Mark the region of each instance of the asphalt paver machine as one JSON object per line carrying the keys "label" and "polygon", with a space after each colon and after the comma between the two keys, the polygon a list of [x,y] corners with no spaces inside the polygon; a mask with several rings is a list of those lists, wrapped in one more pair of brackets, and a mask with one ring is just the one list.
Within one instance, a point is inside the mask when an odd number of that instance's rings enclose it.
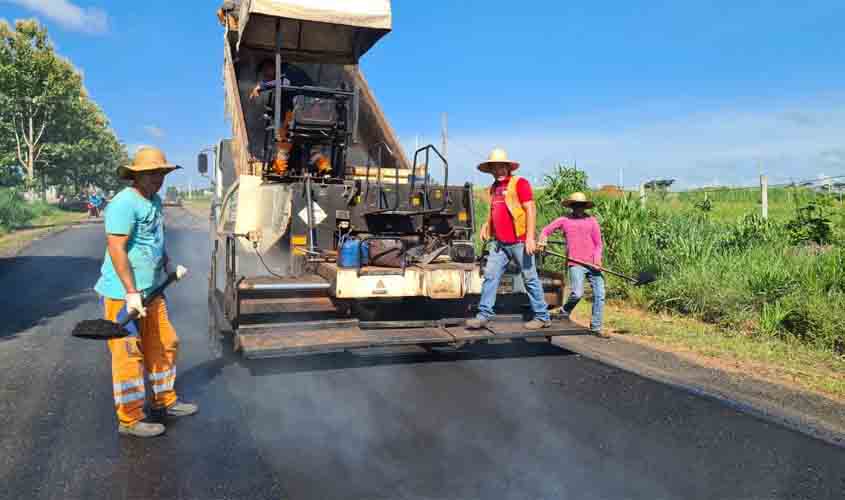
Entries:
{"label": "asphalt paver machine", "polygon": [[[225,3],[218,15],[225,29],[224,72],[226,107],[233,135],[213,148],[216,192],[211,216],[210,331],[213,344],[219,348],[225,335],[233,335],[234,348],[250,359],[400,345],[447,346],[472,342],[555,335],[573,330],[569,322],[539,332],[523,330],[521,314],[527,303],[519,274],[506,275],[498,294],[502,315],[483,330],[465,330],[464,323],[478,301],[482,280],[482,261],[473,244],[475,222],[472,184],[451,186],[449,163],[432,144],[415,151],[410,162],[359,69],[359,59],[391,29],[390,0],[254,0]],[[542,280],[549,305],[560,305],[564,285],[560,275],[544,274]],[[207,156],[200,155],[200,171],[208,169]]]}

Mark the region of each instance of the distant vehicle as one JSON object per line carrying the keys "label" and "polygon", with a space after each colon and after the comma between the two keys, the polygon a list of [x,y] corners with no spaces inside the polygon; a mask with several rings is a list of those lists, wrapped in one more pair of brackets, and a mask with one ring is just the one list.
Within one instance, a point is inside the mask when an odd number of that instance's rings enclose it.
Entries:
{"label": "distant vehicle", "polygon": [[183,207],[182,199],[178,192],[172,191],[168,191],[165,196],[162,204],[166,207]]}

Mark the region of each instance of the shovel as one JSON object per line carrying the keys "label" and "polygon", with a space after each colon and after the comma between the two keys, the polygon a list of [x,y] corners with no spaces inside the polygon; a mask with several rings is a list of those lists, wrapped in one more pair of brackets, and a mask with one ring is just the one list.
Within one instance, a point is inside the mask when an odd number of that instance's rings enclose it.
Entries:
{"label": "shovel", "polygon": [[[72,336],[80,338],[98,340],[105,340],[123,338],[131,334],[125,327],[131,321],[137,318],[137,314],[134,310],[133,313],[128,315],[126,319],[118,323],[103,319],[82,321],[75,326],[71,333]],[[176,271],[169,273],[165,281],[160,285],[152,290],[142,302],[143,306],[147,306],[156,298],[161,295],[168,286],[184,277],[187,273],[187,268],[178,265]]]}
{"label": "shovel", "polygon": [[582,261],[548,250],[544,249],[543,252],[575,263],[580,265],[613,275],[627,280],[631,282],[636,286],[641,286],[654,282],[658,279],[653,273],[645,272],[640,272],[636,278],[631,277],[602,267],[597,265]]}

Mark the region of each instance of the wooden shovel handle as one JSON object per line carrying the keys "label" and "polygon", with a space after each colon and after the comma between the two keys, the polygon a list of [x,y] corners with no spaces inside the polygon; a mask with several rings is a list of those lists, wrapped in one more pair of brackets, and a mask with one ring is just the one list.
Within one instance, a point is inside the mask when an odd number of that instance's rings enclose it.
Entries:
{"label": "wooden shovel handle", "polygon": [[580,265],[611,274],[630,281],[634,283],[638,283],[638,280],[620,273],[604,268],[595,264],[588,263],[580,260],[569,257],[559,253],[544,249],[543,251],[548,254],[561,258],[562,258]]}

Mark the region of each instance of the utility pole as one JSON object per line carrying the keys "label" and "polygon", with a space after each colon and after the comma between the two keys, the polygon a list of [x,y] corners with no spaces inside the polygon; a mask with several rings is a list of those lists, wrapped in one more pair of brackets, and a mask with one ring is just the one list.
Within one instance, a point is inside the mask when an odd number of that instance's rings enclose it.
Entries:
{"label": "utility pole", "polygon": [[446,111],[442,115],[442,129],[441,133],[442,145],[442,153],[444,157],[448,160],[448,117]]}
{"label": "utility pole", "polygon": [[768,219],[768,179],[766,175],[760,175],[761,196],[762,214],[763,219]]}

